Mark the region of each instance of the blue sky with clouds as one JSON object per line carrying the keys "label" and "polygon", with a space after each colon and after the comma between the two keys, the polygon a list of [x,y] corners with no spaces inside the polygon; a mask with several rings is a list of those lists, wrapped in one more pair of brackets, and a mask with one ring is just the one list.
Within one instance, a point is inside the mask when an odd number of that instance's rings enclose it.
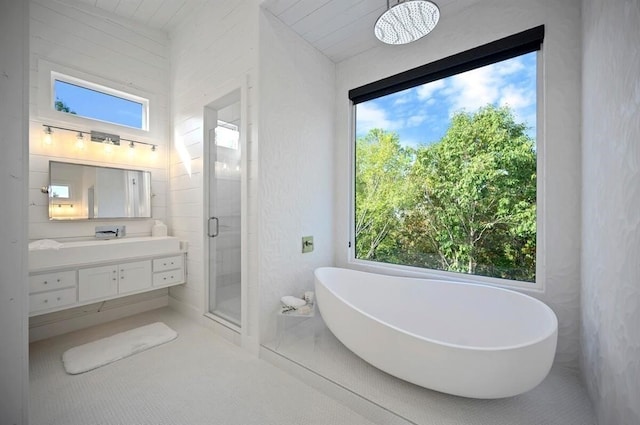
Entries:
{"label": "blue sky with clouds", "polygon": [[536,114],[536,51],[524,55],[429,83],[356,105],[356,132],[358,137],[365,135],[371,128],[380,128],[398,133],[401,144],[412,146],[437,142],[444,134],[454,113],[461,110],[472,112],[489,103],[500,106],[507,105],[512,108],[517,122],[525,122],[529,129],[528,134],[535,138]]}
{"label": "blue sky with clouds", "polygon": [[64,102],[73,111],[80,116],[86,117],[136,128],[142,128],[143,105],[133,101],[61,81],[55,80],[54,89],[56,99]]}

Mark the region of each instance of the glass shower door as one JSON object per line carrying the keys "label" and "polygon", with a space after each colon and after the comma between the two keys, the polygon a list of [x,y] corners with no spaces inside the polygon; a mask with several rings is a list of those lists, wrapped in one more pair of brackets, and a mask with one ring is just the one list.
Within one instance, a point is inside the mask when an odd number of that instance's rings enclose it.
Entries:
{"label": "glass shower door", "polygon": [[239,327],[241,326],[241,180],[241,164],[242,154],[240,140],[240,99],[221,108],[208,111],[211,117],[208,121],[209,157],[209,217],[207,225],[209,245],[209,312],[214,315]]}

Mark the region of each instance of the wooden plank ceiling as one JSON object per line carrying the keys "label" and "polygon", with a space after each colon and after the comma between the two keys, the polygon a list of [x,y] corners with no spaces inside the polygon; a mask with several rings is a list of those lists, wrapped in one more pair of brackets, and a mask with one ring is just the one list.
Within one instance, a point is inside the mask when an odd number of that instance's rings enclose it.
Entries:
{"label": "wooden plank ceiling", "polygon": [[[374,25],[378,17],[386,10],[387,0],[263,0],[262,5],[307,41],[337,63],[343,60],[380,45],[373,32]],[[480,0],[434,0],[441,10],[441,19],[466,7]],[[391,0],[390,5],[396,4],[398,0]]]}
{"label": "wooden plank ceiling", "polygon": [[169,32],[191,13],[199,7],[203,5],[207,0],[62,0],[69,4],[77,3],[92,6],[99,9],[134,21],[152,28],[162,30]]}
{"label": "wooden plank ceiling", "polygon": [[[380,44],[373,34],[373,27],[376,20],[386,10],[387,0],[260,0],[261,6],[277,17],[294,31],[336,63],[372,48]],[[62,0],[68,3],[82,3],[132,20],[153,28],[169,32],[190,14],[209,0]],[[445,19],[452,14],[480,0],[435,0],[441,10],[441,19]],[[392,6],[398,0],[390,0]]]}

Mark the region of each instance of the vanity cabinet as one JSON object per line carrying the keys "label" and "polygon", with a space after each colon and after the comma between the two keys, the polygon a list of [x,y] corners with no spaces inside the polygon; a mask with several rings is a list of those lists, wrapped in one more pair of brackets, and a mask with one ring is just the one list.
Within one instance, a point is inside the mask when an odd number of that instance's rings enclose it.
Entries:
{"label": "vanity cabinet", "polygon": [[119,260],[71,265],[67,265],[58,269],[39,270],[31,271],[29,278],[30,315],[34,316],[97,302],[185,283],[185,252],[152,255]]}
{"label": "vanity cabinet", "polygon": [[163,286],[180,282],[184,280],[184,256],[173,256],[154,260],[153,261],[153,286]]}
{"label": "vanity cabinet", "polygon": [[151,260],[145,260],[98,267],[85,268],[79,269],[78,294],[78,299],[80,302],[94,299],[99,299],[120,294],[125,294],[146,289],[151,287]]}
{"label": "vanity cabinet", "polygon": [[54,272],[32,275],[29,278],[29,298],[30,312],[54,309],[75,303],[76,301],[76,270],[66,270]]}

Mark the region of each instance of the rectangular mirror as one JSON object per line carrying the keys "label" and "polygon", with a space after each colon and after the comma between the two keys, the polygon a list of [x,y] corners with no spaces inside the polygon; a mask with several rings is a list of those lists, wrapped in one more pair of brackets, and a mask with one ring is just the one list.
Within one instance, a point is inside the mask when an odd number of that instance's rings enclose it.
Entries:
{"label": "rectangular mirror", "polygon": [[53,161],[49,161],[49,219],[54,220],[75,220],[98,219],[127,218],[151,218],[151,173],[147,171],[113,168]]}

